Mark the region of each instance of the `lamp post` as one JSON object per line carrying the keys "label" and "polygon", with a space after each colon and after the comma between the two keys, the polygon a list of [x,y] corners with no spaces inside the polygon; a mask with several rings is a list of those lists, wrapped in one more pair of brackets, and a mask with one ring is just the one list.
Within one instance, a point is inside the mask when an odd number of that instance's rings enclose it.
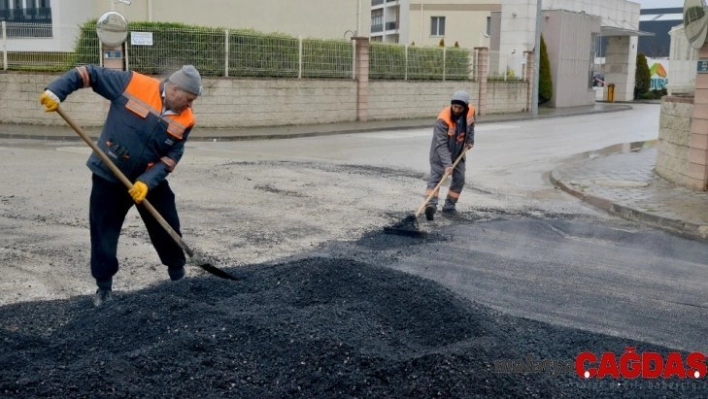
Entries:
{"label": "lamp post", "polygon": [[540,48],[541,26],[542,0],[537,0],[536,20],[534,54],[534,66],[533,89],[531,105],[531,116],[535,119],[538,115],[538,104],[540,75],[539,71],[540,69]]}
{"label": "lamp post", "polygon": [[131,5],[131,1],[127,0],[112,0],[111,3],[111,11],[115,11],[115,5],[116,3],[120,3],[124,5]]}

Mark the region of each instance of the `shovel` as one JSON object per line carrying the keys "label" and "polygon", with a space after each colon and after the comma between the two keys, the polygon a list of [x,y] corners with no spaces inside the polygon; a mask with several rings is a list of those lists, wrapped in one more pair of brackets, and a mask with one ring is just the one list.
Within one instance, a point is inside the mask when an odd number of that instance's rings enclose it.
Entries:
{"label": "shovel", "polygon": [[[142,205],[168,233],[172,238],[188,256],[190,261],[197,265],[204,270],[214,275],[224,279],[237,280],[234,276],[216,267],[209,263],[202,263],[194,259],[194,251],[186,244],[182,238],[169,224],[151,204],[146,198],[138,205]],[[134,186],[110,159],[70,117],[59,107],[56,111],[76,132],[81,138],[85,142],[89,145],[94,152],[111,170],[118,179],[129,189]]]}
{"label": "shovel", "polygon": [[[436,195],[442,185],[451,174],[445,173],[438,184],[434,188],[424,201],[413,214],[406,217],[401,221],[389,227],[384,227],[384,232],[388,234],[394,234],[412,237],[425,237],[427,232],[419,230],[417,219],[431,199]],[[467,151],[467,148],[465,147],[452,165],[453,172],[456,165],[460,162]]]}

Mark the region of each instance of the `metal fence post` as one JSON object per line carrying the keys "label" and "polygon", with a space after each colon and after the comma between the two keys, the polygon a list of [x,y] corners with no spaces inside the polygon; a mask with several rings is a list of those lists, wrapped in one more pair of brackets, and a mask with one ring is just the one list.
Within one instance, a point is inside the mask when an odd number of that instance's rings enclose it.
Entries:
{"label": "metal fence post", "polygon": [[299,53],[298,64],[298,79],[302,79],[303,61],[303,41],[302,36],[298,36],[299,44],[299,48],[298,55]]}
{"label": "metal fence post", "polygon": [[443,47],[443,69],[442,80],[445,81],[446,77],[446,47]]}
{"label": "metal fence post", "polygon": [[224,59],[225,65],[225,77],[229,77],[229,61],[230,57],[229,48],[230,48],[229,44],[230,38],[229,29],[225,29],[225,61]]}
{"label": "metal fence post", "polygon": [[404,71],[404,80],[408,81],[408,45],[406,44],[404,48],[404,59],[405,57],[404,66],[405,70]]}
{"label": "metal fence post", "polygon": [[356,78],[357,56],[356,58],[356,41],[352,39],[352,80],[355,80]]}
{"label": "metal fence post", "polygon": [[3,54],[3,69],[6,70],[8,69],[7,45],[6,23],[6,21],[2,21],[2,32]]}
{"label": "metal fence post", "polygon": [[129,58],[128,43],[127,41],[123,43],[122,46],[124,50],[124,54],[125,68],[126,71],[130,70],[129,63]]}

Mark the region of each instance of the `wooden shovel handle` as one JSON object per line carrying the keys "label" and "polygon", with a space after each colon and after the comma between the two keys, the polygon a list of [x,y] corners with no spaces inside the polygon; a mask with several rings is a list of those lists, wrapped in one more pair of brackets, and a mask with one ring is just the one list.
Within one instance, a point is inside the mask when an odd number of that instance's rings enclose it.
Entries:
{"label": "wooden shovel handle", "polygon": [[[83,129],[74,122],[59,106],[56,111],[76,132],[86,144],[90,146],[93,151],[123,184],[129,189],[133,189],[133,184],[112,161],[91,139],[83,130]],[[194,253],[187,245],[180,236],[169,224],[151,204],[146,198],[140,204],[147,210],[168,233],[189,257],[193,257]]]}
{"label": "wooden shovel handle", "polygon": [[[415,212],[415,216],[416,218],[421,214],[425,207],[433,196],[435,196],[442,185],[451,174],[445,173],[439,183],[435,187],[431,193],[427,197],[425,200]],[[454,173],[454,169],[461,160],[467,151],[467,147],[465,146],[460,154],[455,161],[452,166],[452,167]]]}

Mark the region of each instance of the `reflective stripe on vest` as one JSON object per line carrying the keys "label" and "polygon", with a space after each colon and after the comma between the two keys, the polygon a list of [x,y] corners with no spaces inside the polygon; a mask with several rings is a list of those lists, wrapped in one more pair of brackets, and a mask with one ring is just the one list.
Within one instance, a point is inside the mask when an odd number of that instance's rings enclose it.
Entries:
{"label": "reflective stripe on vest", "polygon": [[86,66],[78,66],[80,67],[76,67],[76,70],[82,80],[83,88],[86,88],[90,86],[90,76],[89,74]]}

